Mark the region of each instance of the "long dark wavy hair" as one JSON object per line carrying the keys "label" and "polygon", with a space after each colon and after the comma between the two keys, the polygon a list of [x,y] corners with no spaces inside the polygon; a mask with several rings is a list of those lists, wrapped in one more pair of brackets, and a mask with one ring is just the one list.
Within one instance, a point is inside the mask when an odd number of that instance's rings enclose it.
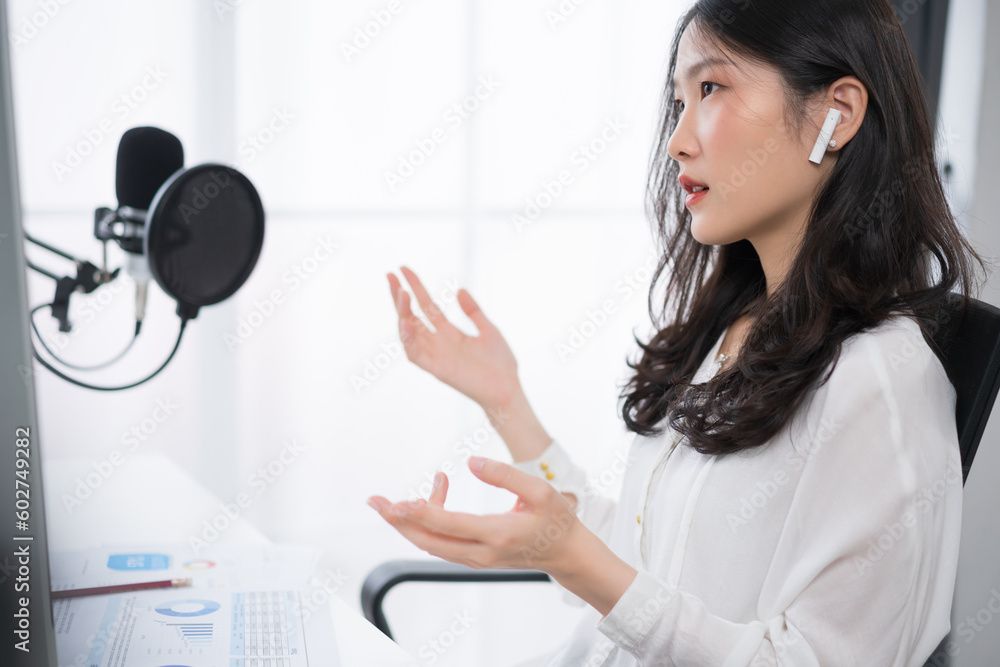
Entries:
{"label": "long dark wavy hair", "polygon": [[[727,454],[765,444],[786,424],[811,390],[827,382],[844,340],[898,313],[914,317],[935,354],[942,354],[936,343],[954,311],[941,307],[957,298],[963,318],[973,289],[978,293],[973,268],[987,269],[960,229],[948,204],[936,166],[933,132],[917,66],[895,10],[887,0],[700,0],[679,20],[673,41],[656,145],[651,155],[648,194],[663,253],[652,279],[647,305],[657,333],[642,348],[639,363],[626,362],[635,372],[622,390],[622,414],[629,430],[647,436],[663,434],[665,419],[701,454]],[[768,297],[760,259],[747,239],[722,246],[702,245],[692,237],[690,214],[684,205],[677,161],[669,156],[666,145],[678,121],[672,82],[681,34],[692,21],[708,43],[753,62],[774,66],[781,75],[788,126],[802,129],[808,100],[842,76],[855,75],[868,89],[868,106],[856,135],[842,148],[835,166],[813,203],[800,248],[782,284]],[[745,312],[754,319],[734,364],[701,385],[690,384],[694,374],[725,328]],[[654,293],[664,272],[668,276],[661,314],[673,322],[663,328],[653,311]]]}

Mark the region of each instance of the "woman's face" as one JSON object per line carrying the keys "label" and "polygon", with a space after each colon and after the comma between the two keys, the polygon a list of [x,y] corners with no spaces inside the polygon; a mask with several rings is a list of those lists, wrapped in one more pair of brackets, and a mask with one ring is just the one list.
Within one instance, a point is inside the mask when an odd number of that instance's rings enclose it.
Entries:
{"label": "woman's face", "polygon": [[[797,141],[784,123],[784,95],[776,69],[741,61],[739,70],[722,53],[700,41],[696,24],[689,24],[680,41],[675,74],[675,105],[681,112],[678,123],[668,142],[668,153],[680,163],[680,173],[709,186],[708,192],[688,206],[692,217],[691,234],[704,245],[724,245],[748,238],[760,254],[766,247],[770,253],[790,251],[802,233],[813,200],[822,180],[832,168],[838,154],[827,152],[819,166],[808,159],[819,131],[808,140]],[[722,61],[697,68],[705,59]]]}

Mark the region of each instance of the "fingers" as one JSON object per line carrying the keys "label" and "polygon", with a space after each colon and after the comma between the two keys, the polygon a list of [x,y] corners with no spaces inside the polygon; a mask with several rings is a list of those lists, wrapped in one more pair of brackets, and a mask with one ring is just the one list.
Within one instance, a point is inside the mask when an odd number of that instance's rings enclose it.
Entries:
{"label": "fingers", "polygon": [[[394,504],[380,496],[372,496],[368,502],[391,524],[399,530],[403,524],[412,523],[418,524],[428,530],[438,534],[473,543],[486,542],[488,537],[495,532],[495,517],[483,516],[460,512],[452,512],[444,509],[441,505],[420,499],[416,501],[402,501]],[[398,513],[398,510],[405,510],[405,513]]]}
{"label": "fingers", "polygon": [[[411,285],[422,309],[436,328],[439,322],[447,323],[447,320],[429,297],[418,277],[408,268],[404,266],[400,268]],[[480,333],[493,326],[469,292],[463,288],[457,292],[457,298],[461,308],[475,325]],[[399,291],[404,292],[394,274],[388,274],[390,286],[394,301],[397,305],[397,312],[400,312],[399,301]]]}
{"label": "fingers", "polygon": [[[490,562],[492,550],[479,540],[469,539],[436,531],[433,527],[440,524],[439,517],[432,517],[429,522],[420,512],[425,509],[433,507],[444,514],[453,514],[426,503],[419,503],[419,509],[406,516],[400,516],[394,513],[392,509],[411,503],[398,503],[394,505],[382,496],[372,496],[368,503],[373,506],[385,520],[416,546],[431,554],[453,562],[482,567]],[[468,517],[476,519],[475,515],[462,515],[462,522]]]}
{"label": "fingers", "polygon": [[463,311],[476,326],[479,333],[483,333],[484,331],[493,327],[471,295],[463,288],[458,291],[457,296],[458,301]]}
{"label": "fingers", "polygon": [[399,314],[399,306],[398,291],[402,288],[398,280],[393,273],[386,274],[394,304]]}
{"label": "fingers", "polygon": [[428,501],[428,503],[442,508],[446,498],[448,489],[448,477],[441,471],[435,473],[434,481]]}
{"label": "fingers", "polygon": [[459,512],[451,512],[438,505],[418,502],[414,504],[402,503],[398,504],[409,508],[407,513],[402,518],[406,521],[416,523],[437,534],[473,542],[487,542],[489,537],[495,532],[490,528],[494,522],[491,517]]}
{"label": "fingers", "polygon": [[443,314],[433,302],[417,276],[407,267],[401,265],[401,270],[413,289],[413,291],[422,310],[437,330],[450,325],[446,318]]}
{"label": "fingers", "polygon": [[540,505],[544,499],[544,494],[552,487],[548,483],[541,479],[501,461],[475,456],[471,456],[468,461],[470,470],[480,479],[488,484],[509,490],[522,499],[534,505]]}
{"label": "fingers", "polygon": [[397,293],[396,298],[396,308],[399,315],[399,333],[401,341],[405,343],[415,338],[418,331],[426,330],[423,324],[411,311],[409,305],[409,296],[405,289],[400,288]]}
{"label": "fingers", "polygon": [[412,312],[409,305],[409,294],[401,285],[398,280],[392,273],[387,274],[396,312],[399,316],[399,331],[400,339],[404,344],[425,333],[430,333],[429,329]]}

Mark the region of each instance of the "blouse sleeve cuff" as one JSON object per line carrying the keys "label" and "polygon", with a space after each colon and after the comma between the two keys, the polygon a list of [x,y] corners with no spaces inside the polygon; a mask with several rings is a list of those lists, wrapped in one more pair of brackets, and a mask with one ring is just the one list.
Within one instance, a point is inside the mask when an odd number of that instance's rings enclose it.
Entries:
{"label": "blouse sleeve cuff", "polygon": [[576,494],[578,513],[584,497],[587,484],[586,473],[583,469],[573,462],[557,440],[553,441],[538,458],[526,461],[514,462],[512,465],[520,470],[547,480],[557,491]]}
{"label": "blouse sleeve cuff", "polygon": [[596,628],[609,639],[627,651],[634,654],[637,645],[650,630],[664,612],[668,603],[676,593],[668,589],[665,585],[646,570],[639,568],[635,578],[608,614],[599,621]]}

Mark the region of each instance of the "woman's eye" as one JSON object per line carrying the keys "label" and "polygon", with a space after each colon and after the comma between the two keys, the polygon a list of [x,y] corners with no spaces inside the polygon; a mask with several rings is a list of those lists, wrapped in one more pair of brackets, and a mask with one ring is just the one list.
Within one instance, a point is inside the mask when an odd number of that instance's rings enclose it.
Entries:
{"label": "woman's eye", "polygon": [[[680,114],[683,110],[684,103],[680,100],[674,100],[674,106],[676,113]],[[718,87],[722,87],[720,85],[714,82],[708,81],[704,81],[700,83],[699,89],[703,92],[706,85]]]}

